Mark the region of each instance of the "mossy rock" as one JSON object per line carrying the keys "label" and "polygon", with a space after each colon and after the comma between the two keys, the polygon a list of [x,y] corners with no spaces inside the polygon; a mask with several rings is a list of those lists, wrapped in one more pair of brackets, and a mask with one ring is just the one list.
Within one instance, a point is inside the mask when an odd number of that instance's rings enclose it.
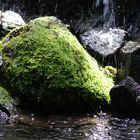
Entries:
{"label": "mossy rock", "polygon": [[12,98],[11,98],[9,94],[4,88],[0,87],[0,104],[3,106],[7,106],[7,107],[12,105],[14,102]]}
{"label": "mossy rock", "polygon": [[12,113],[14,115],[16,113],[16,109],[14,107],[14,101],[10,95],[4,88],[0,87],[0,111],[5,112],[9,117]]}
{"label": "mossy rock", "polygon": [[107,105],[110,101],[109,92],[113,84],[113,79],[106,77],[104,73],[100,70],[96,60],[91,57],[84,49],[80,44],[76,38],[67,28],[61,21],[54,17],[42,17],[31,21],[26,25],[20,28],[14,30],[5,37],[1,50],[2,55],[3,59],[3,65],[1,69],[2,76],[6,82],[10,88],[17,96],[21,98],[24,104],[30,104],[44,107],[46,111],[61,112],[77,112],[88,111],[92,109],[96,109],[103,105]]}

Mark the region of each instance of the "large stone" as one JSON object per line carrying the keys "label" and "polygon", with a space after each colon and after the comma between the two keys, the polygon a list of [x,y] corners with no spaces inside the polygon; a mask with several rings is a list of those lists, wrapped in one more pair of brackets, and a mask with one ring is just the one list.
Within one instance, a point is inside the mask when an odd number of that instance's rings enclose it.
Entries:
{"label": "large stone", "polygon": [[90,30],[86,32],[83,34],[81,34],[81,39],[84,44],[88,47],[95,52],[97,52],[103,56],[101,57],[105,57],[107,56],[115,53],[121,46],[122,45],[125,34],[125,31],[124,31],[120,29],[111,29],[107,30],[101,30],[97,31],[99,30]]}
{"label": "large stone", "polygon": [[121,50],[122,64],[122,69],[124,73],[124,77],[130,75],[128,76],[132,76],[136,82],[137,81],[139,84],[140,82],[140,71],[139,73],[140,69],[140,39],[139,39],[132,41],[128,41],[125,45]]}
{"label": "large stone", "polygon": [[2,76],[5,80],[7,79],[6,83],[9,83],[9,86],[13,91],[21,100],[22,104],[27,105],[29,104],[37,107],[40,105],[44,107],[45,111],[62,112],[80,112],[84,111],[88,112],[108,104],[110,99],[109,94],[110,89],[113,85],[113,82],[111,78],[107,78],[105,74],[100,70],[96,60],[91,57],[84,49],[80,44],[76,38],[76,37],[72,35],[65,25],[61,23],[61,21],[54,17],[41,17],[43,18],[38,18],[32,21],[27,25],[21,28],[15,30],[5,37],[3,41],[2,50],[3,63],[2,70]]}
{"label": "large stone", "polygon": [[122,111],[134,113],[139,112],[140,114],[140,109],[139,111],[140,105],[140,85],[136,82],[130,77],[126,77],[126,78],[112,88],[110,92],[111,102],[112,107],[118,110],[118,111]]}
{"label": "large stone", "polygon": [[82,34],[80,35],[80,39],[83,44],[84,44],[86,48],[93,56],[97,56],[98,59],[99,57],[100,62],[107,64],[109,63],[115,66],[117,66],[116,63],[117,63],[117,59],[116,57],[118,53],[117,51],[121,48],[122,44],[124,43],[125,31],[120,29],[113,29],[109,28],[111,29],[97,29],[99,30],[94,29],[90,29]]}

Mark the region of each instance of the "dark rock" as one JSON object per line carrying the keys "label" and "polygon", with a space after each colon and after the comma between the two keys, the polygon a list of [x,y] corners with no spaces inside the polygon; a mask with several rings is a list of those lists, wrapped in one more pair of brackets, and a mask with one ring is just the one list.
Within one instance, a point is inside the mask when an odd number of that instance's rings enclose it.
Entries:
{"label": "dark rock", "polygon": [[126,78],[117,85],[116,85],[112,88],[110,92],[111,102],[112,107],[118,110],[118,111],[135,112],[140,112],[140,85],[136,82],[130,77],[126,77]]}
{"label": "dark rock", "polygon": [[114,10],[113,8],[115,16],[116,26],[122,27],[125,30],[130,33],[130,37],[135,38],[139,38],[140,36],[139,27],[140,29],[140,21],[139,23],[140,19],[140,1],[138,0],[116,0],[112,1],[114,2]]}
{"label": "dark rock", "polygon": [[121,50],[122,64],[122,68],[124,72],[124,76],[128,76],[128,75],[133,77],[135,81],[139,83],[140,85],[140,71],[139,73],[140,69],[140,39],[138,39],[134,41],[130,41],[125,44],[125,45]]}

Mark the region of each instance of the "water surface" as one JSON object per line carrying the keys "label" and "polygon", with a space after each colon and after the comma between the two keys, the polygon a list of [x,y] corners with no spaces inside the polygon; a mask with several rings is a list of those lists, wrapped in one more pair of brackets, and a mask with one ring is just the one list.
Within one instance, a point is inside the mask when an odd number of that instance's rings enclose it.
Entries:
{"label": "water surface", "polygon": [[3,140],[56,140],[139,140],[140,138],[140,122],[139,118],[129,117],[123,116],[114,115],[107,113],[100,112],[95,115],[89,114],[91,115],[79,116],[64,116],[52,115],[45,117],[48,119],[41,119],[36,117],[32,114],[31,116],[27,115],[21,115],[19,121],[20,119],[20,123],[8,124],[10,123],[1,124],[0,129],[0,139]]}

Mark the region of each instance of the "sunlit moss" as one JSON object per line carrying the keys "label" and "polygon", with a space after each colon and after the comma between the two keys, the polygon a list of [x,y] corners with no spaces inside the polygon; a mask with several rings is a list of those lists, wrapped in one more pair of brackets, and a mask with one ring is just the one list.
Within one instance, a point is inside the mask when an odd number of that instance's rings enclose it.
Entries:
{"label": "sunlit moss", "polygon": [[111,66],[107,66],[103,69],[104,71],[104,73],[109,77],[116,78],[117,73],[117,69]]}
{"label": "sunlit moss", "polygon": [[[66,105],[67,101],[72,103],[74,100],[73,95],[81,94],[80,95],[81,100],[86,100],[89,98],[94,102],[109,102],[109,93],[110,89],[113,85],[113,82],[111,78],[106,77],[104,73],[100,71],[97,63],[83,48],[78,41],[75,36],[71,34],[64,24],[63,24],[57,19],[53,17],[44,17],[33,20],[28,24],[20,29],[16,29],[3,39],[2,53],[4,64],[2,68],[2,72],[4,76],[7,80],[11,86],[18,94],[19,97],[21,95],[32,96],[39,102],[51,102],[59,102],[63,100],[63,104]],[[65,95],[68,93],[63,94],[67,98],[61,98],[61,92],[66,91],[72,93],[72,97]],[[54,96],[53,91],[60,93],[59,97],[55,98],[56,94]]]}

